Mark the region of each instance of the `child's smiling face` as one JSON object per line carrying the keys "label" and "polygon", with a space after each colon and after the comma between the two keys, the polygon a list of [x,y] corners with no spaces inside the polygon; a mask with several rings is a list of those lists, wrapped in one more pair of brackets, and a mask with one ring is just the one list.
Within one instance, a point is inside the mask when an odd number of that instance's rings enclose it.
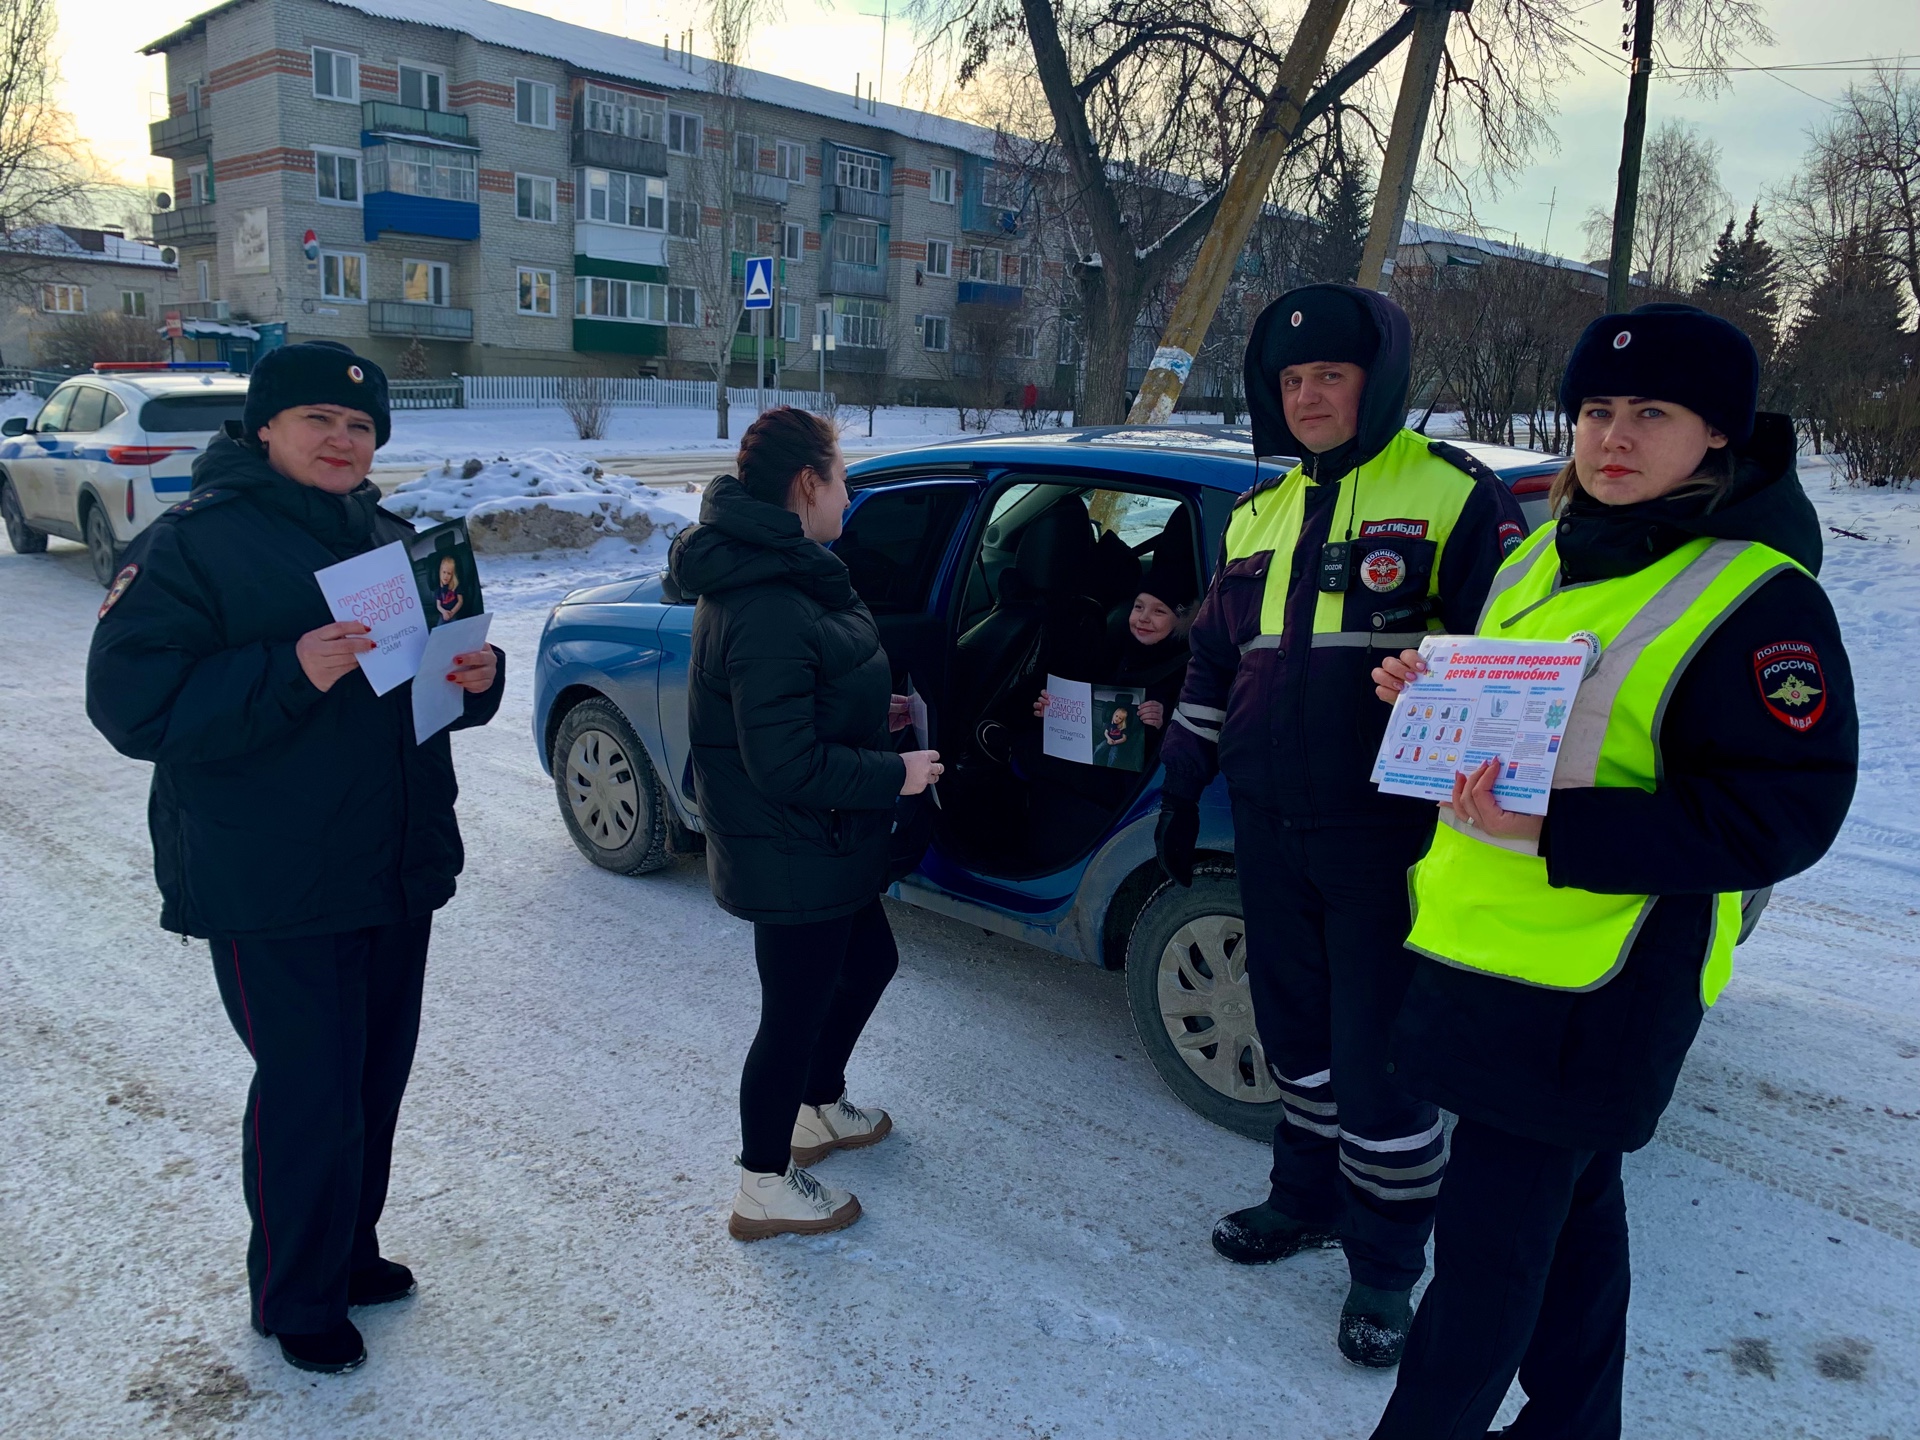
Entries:
{"label": "child's smiling face", "polygon": [[1143,592],[1136,597],[1129,618],[1129,629],[1134,638],[1144,646],[1156,645],[1173,634],[1176,619],[1175,612],[1157,597]]}

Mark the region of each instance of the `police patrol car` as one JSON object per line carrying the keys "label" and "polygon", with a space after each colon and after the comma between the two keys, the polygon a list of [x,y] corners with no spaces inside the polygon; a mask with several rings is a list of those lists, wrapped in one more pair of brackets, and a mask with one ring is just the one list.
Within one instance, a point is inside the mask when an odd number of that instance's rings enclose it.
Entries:
{"label": "police patrol car", "polygon": [[11,547],[20,554],[43,552],[50,534],[85,543],[95,576],[104,587],[115,577],[122,549],[153,519],[189,494],[192,462],[229,419],[241,419],[248,383],[221,362],[127,362],[100,364],[59,384],[31,421],[16,416],[0,424],[0,511]]}

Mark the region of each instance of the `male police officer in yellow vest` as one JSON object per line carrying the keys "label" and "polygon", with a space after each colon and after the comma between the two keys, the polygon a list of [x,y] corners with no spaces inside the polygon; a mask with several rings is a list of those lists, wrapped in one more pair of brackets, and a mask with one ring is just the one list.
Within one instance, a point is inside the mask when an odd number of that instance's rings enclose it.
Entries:
{"label": "male police officer in yellow vest", "polygon": [[1267,1202],[1224,1217],[1212,1236],[1216,1250],[1239,1263],[1264,1263],[1337,1242],[1346,1248],[1352,1283],[1337,1335],[1343,1355],[1360,1365],[1393,1366],[1404,1343],[1447,1150],[1437,1109],[1400,1089],[1387,1058],[1387,1034],[1411,971],[1407,873],[1433,833],[1432,805],[1378,793],[1368,779],[1387,718],[1368,677],[1381,652],[1394,655],[1431,631],[1471,632],[1499,562],[1526,534],[1517,505],[1496,476],[1464,452],[1405,428],[1411,333],[1405,313],[1381,294],[1326,283],[1285,293],[1255,321],[1244,364],[1256,452],[1305,457],[1282,477],[1258,485],[1237,501],[1213,583],[1192,628],[1190,669],[1163,751],[1167,772],[1156,844],[1172,879],[1191,884],[1202,792],[1219,772],[1227,781],[1246,933],[1247,970],[1267,1066],[1283,1105]]}

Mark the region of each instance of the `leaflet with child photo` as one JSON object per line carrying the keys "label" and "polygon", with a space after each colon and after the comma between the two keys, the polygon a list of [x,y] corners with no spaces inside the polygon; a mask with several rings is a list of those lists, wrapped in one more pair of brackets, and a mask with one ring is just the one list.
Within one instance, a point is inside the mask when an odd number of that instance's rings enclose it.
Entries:
{"label": "leaflet with child photo", "polygon": [[1070,761],[1137,773],[1144,768],[1146,756],[1146,729],[1138,714],[1147,694],[1143,688],[1090,684],[1047,675],[1046,688],[1049,700],[1044,718],[1043,750],[1046,755]]}
{"label": "leaflet with child photo", "polygon": [[480,614],[483,609],[477,568],[465,520],[454,519],[418,532],[407,544],[408,557],[420,594],[423,612],[430,628]]}

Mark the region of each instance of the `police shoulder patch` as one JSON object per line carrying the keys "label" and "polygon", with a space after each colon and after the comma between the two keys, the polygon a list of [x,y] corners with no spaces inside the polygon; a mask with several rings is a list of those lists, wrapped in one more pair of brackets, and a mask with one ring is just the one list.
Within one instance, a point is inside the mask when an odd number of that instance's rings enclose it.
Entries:
{"label": "police shoulder patch", "polygon": [[1498,485],[1502,483],[1498,475],[1480,459],[1463,449],[1447,442],[1434,440],[1428,442],[1428,449],[1432,455],[1477,480],[1486,481]]}
{"label": "police shoulder patch", "polygon": [[1524,541],[1526,534],[1524,527],[1517,522],[1502,521],[1497,528],[1497,537],[1503,557],[1511,554]]}
{"label": "police shoulder patch", "polygon": [[141,567],[136,563],[129,563],[122,568],[113,580],[97,613],[97,620],[103,620],[116,603],[121,599],[139,575]]}
{"label": "police shoulder patch", "polygon": [[162,513],[161,519],[184,517],[231,499],[238,492],[225,489],[214,488],[195,493]]}
{"label": "police shoulder patch", "polygon": [[1798,641],[1780,641],[1759,647],[1752,656],[1755,677],[1761,699],[1769,714],[1793,731],[1804,732],[1812,728],[1825,712],[1827,685],[1817,653],[1809,643]]}

